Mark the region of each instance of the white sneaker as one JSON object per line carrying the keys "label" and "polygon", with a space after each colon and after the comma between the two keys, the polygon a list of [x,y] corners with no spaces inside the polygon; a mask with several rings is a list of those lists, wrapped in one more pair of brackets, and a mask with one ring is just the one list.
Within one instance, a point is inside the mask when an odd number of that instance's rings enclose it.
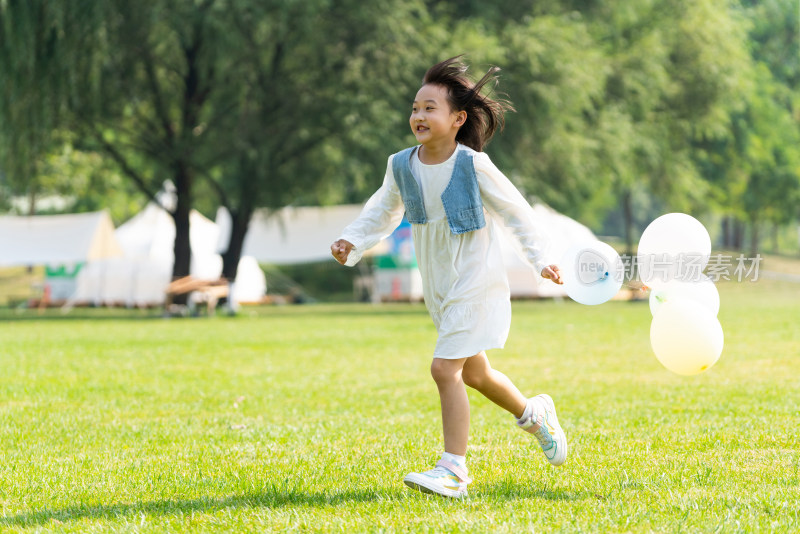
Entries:
{"label": "white sneaker", "polygon": [[529,399],[531,410],[531,416],[523,420],[517,420],[518,427],[532,434],[537,438],[548,461],[554,466],[560,466],[566,461],[567,453],[567,439],[559,423],[552,398],[546,394],[541,394]]}
{"label": "white sneaker", "polygon": [[466,469],[445,460],[440,460],[434,469],[423,473],[409,473],[404,479],[404,483],[411,488],[426,493],[436,494],[453,498],[461,498],[467,496],[467,485],[472,481],[467,475]]}

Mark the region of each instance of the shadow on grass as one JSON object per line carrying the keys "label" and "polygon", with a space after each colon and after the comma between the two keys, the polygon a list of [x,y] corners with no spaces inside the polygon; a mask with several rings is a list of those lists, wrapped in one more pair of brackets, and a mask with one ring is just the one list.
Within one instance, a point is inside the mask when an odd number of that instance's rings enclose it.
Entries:
{"label": "shadow on grass", "polygon": [[402,498],[401,490],[389,493],[364,490],[335,493],[309,493],[298,491],[281,491],[276,489],[248,494],[219,498],[209,497],[181,500],[169,499],[157,501],[112,504],[76,505],[58,509],[46,509],[4,518],[0,518],[0,527],[18,527],[42,525],[52,522],[66,522],[84,519],[113,519],[142,514],[154,516],[196,512],[213,512],[228,508],[276,508],[295,505],[316,507],[343,503],[397,500]]}
{"label": "shadow on grass", "polygon": [[109,312],[102,310],[89,312],[85,311],[63,313],[57,310],[49,310],[42,314],[37,313],[35,310],[28,310],[20,312],[6,309],[0,309],[0,323],[6,322],[71,321],[100,320],[145,320],[164,319],[163,314],[157,310],[146,310],[142,311],[136,310],[130,311],[126,310],[114,312],[114,311]]}
{"label": "shadow on grass", "polygon": [[[451,502],[455,505],[460,501],[451,501],[447,498],[418,493],[403,487],[396,490],[376,492],[371,490],[358,490],[333,493],[311,493],[299,491],[287,491],[278,489],[220,498],[209,497],[183,500],[169,499],[158,501],[110,504],[76,505],[58,509],[46,509],[0,519],[0,527],[21,527],[43,525],[53,522],[63,523],[83,519],[117,519],[142,514],[157,516],[196,512],[213,512],[229,508],[278,508],[286,506],[309,506],[313,507],[334,506],[344,503],[387,501],[401,501],[407,498],[433,499]],[[589,492],[540,489],[501,483],[470,493],[470,499],[511,501],[525,499],[538,499],[554,502],[604,498]]]}
{"label": "shadow on grass", "polygon": [[366,305],[354,304],[350,307],[345,306],[329,307],[322,305],[318,308],[314,306],[284,307],[257,314],[259,318],[267,319],[272,318],[286,318],[296,316],[320,318],[333,316],[352,317],[404,316],[428,316],[428,311],[423,304],[410,305],[404,304]]}
{"label": "shadow on grass", "polygon": [[239,318],[257,318],[267,320],[271,318],[291,318],[295,317],[314,318],[336,316],[362,317],[381,316],[402,316],[427,315],[427,310],[423,303],[389,303],[378,305],[355,303],[343,304],[296,305],[251,307],[243,307],[237,316],[229,316],[223,311],[218,311],[215,317],[202,312],[198,315],[180,316],[166,316],[161,308],[142,309],[106,308],[81,308],[63,312],[59,309],[48,309],[41,313],[34,309],[20,311],[10,308],[0,308],[0,322],[47,321],[116,320],[182,320],[186,321],[199,319],[228,320]]}

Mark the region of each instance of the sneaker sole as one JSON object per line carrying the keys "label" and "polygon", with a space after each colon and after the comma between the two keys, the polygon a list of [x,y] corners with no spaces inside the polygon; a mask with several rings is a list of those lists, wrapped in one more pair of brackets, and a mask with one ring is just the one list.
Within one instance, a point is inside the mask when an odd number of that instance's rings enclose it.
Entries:
{"label": "sneaker sole", "polygon": [[541,394],[536,396],[544,401],[552,415],[552,420],[548,418],[547,422],[551,424],[555,430],[556,454],[553,459],[548,458],[548,461],[554,466],[559,466],[565,463],[567,456],[567,452],[568,448],[566,436],[562,428],[559,424],[553,400],[548,394]]}
{"label": "sneaker sole", "polygon": [[409,487],[423,493],[443,496],[453,498],[463,498],[467,496],[467,490],[462,491],[452,490],[445,488],[437,488],[426,476],[416,473],[408,474],[404,479],[404,483]]}

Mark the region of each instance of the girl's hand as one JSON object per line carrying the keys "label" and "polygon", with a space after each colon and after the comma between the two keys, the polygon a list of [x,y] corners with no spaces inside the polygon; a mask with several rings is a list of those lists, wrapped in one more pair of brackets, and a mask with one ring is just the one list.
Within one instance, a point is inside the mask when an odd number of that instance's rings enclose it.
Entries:
{"label": "girl's hand", "polygon": [[346,240],[341,239],[334,242],[331,246],[331,251],[333,256],[340,264],[344,265],[354,245]]}
{"label": "girl's hand", "polygon": [[555,284],[563,285],[563,280],[560,274],[560,270],[558,266],[553,264],[546,267],[542,270],[541,275],[544,278],[552,280]]}

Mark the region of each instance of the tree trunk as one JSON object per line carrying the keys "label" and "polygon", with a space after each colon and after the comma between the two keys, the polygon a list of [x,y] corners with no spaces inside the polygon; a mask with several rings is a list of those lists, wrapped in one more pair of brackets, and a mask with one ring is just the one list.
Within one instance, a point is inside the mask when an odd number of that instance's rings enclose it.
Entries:
{"label": "tree trunk", "polygon": [[772,248],[773,248],[772,253],[775,254],[780,254],[779,233],[780,227],[776,222],[772,226],[772,243],[773,241]]}
{"label": "tree trunk", "polygon": [[36,192],[34,188],[30,188],[28,198],[28,215],[31,216],[36,215]]}
{"label": "tree trunk", "polygon": [[743,250],[744,232],[744,223],[738,219],[734,219],[733,223],[732,248],[735,250]]}
{"label": "tree trunk", "polygon": [[750,247],[750,253],[751,257],[755,257],[758,252],[760,235],[759,234],[759,224],[757,220],[751,218],[751,224]]}
{"label": "tree trunk", "polygon": [[[630,189],[625,189],[622,195],[623,218],[625,239],[625,250],[624,254],[630,259],[629,266],[630,272],[624,273],[625,279],[629,281],[637,279],[638,275],[638,265],[636,261],[633,261],[634,257],[633,244],[633,219],[632,194]],[[627,263],[623,261],[623,266]]]}
{"label": "tree trunk", "polygon": [[622,198],[624,222],[625,244],[626,248],[625,253],[630,255],[633,254],[633,223],[632,194],[629,188],[623,192]]}
{"label": "tree trunk", "polygon": [[[185,164],[179,163],[175,172],[176,203],[174,212],[171,214],[175,223],[175,230],[173,276],[173,280],[190,275],[191,259],[190,224],[191,198],[191,189],[192,179],[190,171]],[[186,295],[178,296],[173,300],[177,304],[186,304]]]}
{"label": "tree trunk", "polygon": [[731,249],[732,247],[731,216],[724,216],[721,222],[722,246],[725,249]]}
{"label": "tree trunk", "polygon": [[222,277],[231,282],[235,280],[237,273],[239,261],[242,253],[244,240],[249,227],[249,223],[252,215],[252,210],[242,210],[234,212],[229,209],[231,220],[231,232],[227,250],[222,255],[223,262]]}
{"label": "tree trunk", "polygon": [[234,285],[243,248],[243,243],[248,230],[251,217],[253,212],[253,208],[245,208],[237,211],[233,211],[228,208],[231,219],[231,228],[227,250],[222,255],[223,262],[222,277],[228,281],[228,288],[229,288],[226,307],[228,314],[235,315],[238,310],[238,303],[233,300]]}
{"label": "tree trunk", "polygon": [[[193,175],[190,164],[192,157],[190,149],[183,148],[175,164],[176,205],[174,215],[176,230],[174,249],[175,260],[173,268],[173,279],[189,275],[191,266],[190,213],[192,206]],[[178,147],[193,147],[192,133],[197,124],[201,108],[206,98],[202,91],[198,57],[203,43],[203,35],[201,31],[201,22],[205,15],[205,8],[199,12],[199,18],[195,21],[194,34],[188,42],[183,44],[183,52],[186,63],[186,70],[183,77],[184,87],[182,116]],[[168,116],[162,112],[162,118],[168,122]],[[166,129],[171,132],[171,126]]]}

